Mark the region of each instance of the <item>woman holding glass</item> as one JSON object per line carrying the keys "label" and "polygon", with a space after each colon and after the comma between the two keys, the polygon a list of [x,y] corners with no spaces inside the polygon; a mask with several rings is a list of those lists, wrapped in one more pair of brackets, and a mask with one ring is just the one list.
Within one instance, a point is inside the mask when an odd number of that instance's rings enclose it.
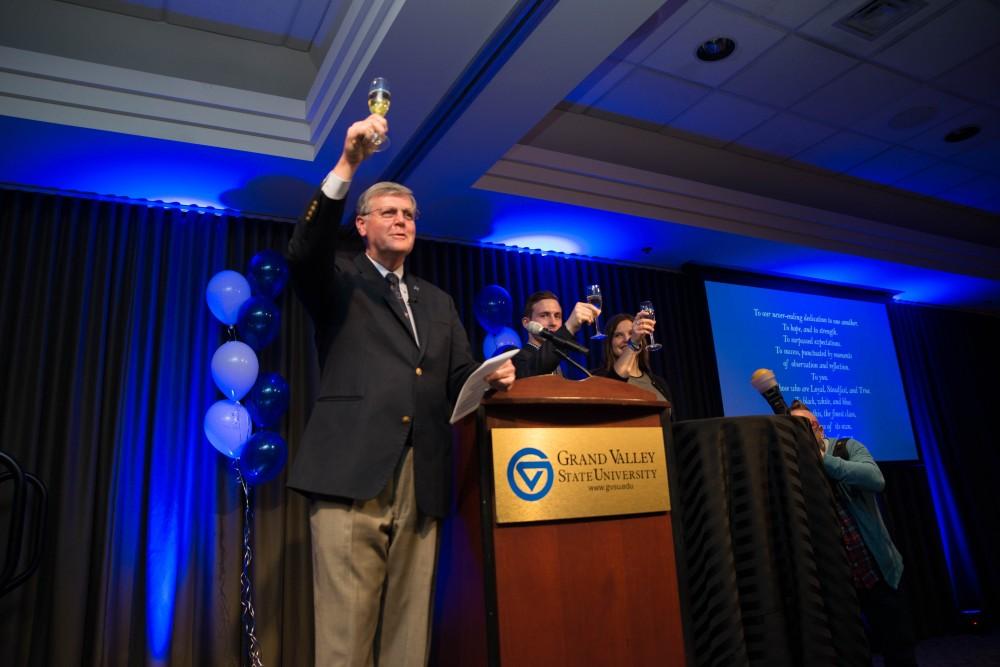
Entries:
{"label": "woman holding glass", "polygon": [[608,323],[605,330],[607,336],[604,340],[604,366],[593,371],[593,375],[625,381],[651,392],[658,397],[672,403],[672,396],[669,386],[663,378],[651,372],[647,342],[655,327],[655,320],[645,317],[634,316],[626,313],[621,313],[613,317]]}

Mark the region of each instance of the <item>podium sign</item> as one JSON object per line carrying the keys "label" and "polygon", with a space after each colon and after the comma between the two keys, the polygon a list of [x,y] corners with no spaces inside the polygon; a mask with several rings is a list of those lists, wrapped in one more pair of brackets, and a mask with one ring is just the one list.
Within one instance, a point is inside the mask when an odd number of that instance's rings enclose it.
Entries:
{"label": "podium sign", "polygon": [[629,383],[597,376],[579,382],[548,374],[520,379],[507,392],[497,392],[484,400],[476,419],[458,422],[454,452],[455,511],[442,525],[435,600],[436,604],[431,664],[447,667],[474,665],[686,665],[670,506],[666,454],[674,455],[670,431],[665,429],[669,403]]}
{"label": "podium sign", "polygon": [[603,516],[664,512],[670,509],[669,491],[662,429],[657,427],[625,428],[492,428],[492,443],[496,522],[502,524]]}

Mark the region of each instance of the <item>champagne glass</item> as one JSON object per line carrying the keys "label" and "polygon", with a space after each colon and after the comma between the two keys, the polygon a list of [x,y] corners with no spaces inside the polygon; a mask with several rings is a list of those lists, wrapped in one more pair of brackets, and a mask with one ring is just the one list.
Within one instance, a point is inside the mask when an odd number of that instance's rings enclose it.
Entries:
{"label": "champagne glass", "polygon": [[[640,311],[638,316],[650,319],[655,321],[655,309],[653,304],[650,300],[640,301],[639,307]],[[653,334],[650,333],[649,338],[649,342],[647,349],[651,351],[656,351],[661,349],[662,345],[655,342]]]}
{"label": "champagne glass", "polygon": [[[601,290],[598,284],[587,285],[586,292],[586,301],[601,311],[603,302]],[[595,318],[594,325],[597,330],[595,334],[591,336],[591,340],[602,340],[606,338],[606,335],[602,333],[599,324],[599,313]]]}
{"label": "champagne glass", "polygon": [[[376,77],[370,82],[368,93],[368,107],[371,113],[385,117],[389,109],[391,100],[391,93],[388,81],[382,77]],[[391,144],[388,136],[378,134],[374,133],[369,139],[373,147],[373,152],[379,152],[383,151]]]}

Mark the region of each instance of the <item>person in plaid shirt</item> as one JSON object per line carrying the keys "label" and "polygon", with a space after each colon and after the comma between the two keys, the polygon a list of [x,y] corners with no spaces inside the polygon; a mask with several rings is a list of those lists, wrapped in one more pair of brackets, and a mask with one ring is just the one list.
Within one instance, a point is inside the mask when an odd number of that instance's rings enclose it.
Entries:
{"label": "person in plaid shirt", "polygon": [[805,418],[809,423],[820,449],[825,470],[834,491],[835,507],[841,527],[846,556],[851,568],[853,583],[875,644],[880,646],[887,667],[899,665],[916,665],[914,636],[907,601],[901,590],[902,558],[892,541],[877,505],[876,494],[885,489],[884,477],[868,449],[860,442],[852,438],[842,438],[836,441],[826,437],[822,426],[812,411],[802,402],[796,399],[788,409],[791,415]]}

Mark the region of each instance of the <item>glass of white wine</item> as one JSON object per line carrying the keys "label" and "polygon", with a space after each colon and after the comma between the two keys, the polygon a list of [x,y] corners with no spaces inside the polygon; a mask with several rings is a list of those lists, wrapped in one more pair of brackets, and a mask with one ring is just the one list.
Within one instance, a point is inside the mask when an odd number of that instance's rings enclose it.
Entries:
{"label": "glass of white wine", "polygon": [[[639,308],[640,310],[638,316],[641,317],[650,319],[656,322],[655,309],[653,304],[650,300],[640,301]],[[663,345],[656,343],[652,332],[649,335],[649,343],[646,348],[650,351],[656,351],[661,349]]]}
{"label": "glass of white wine", "polygon": [[[586,287],[586,301],[601,311],[603,302],[601,290],[598,284],[594,284]],[[602,340],[607,337],[601,330],[599,324],[599,313],[595,318],[594,325],[597,330],[595,334],[591,336],[591,340]]]}
{"label": "glass of white wine", "polygon": [[[391,101],[391,93],[388,81],[382,77],[376,77],[370,82],[368,93],[368,107],[370,112],[384,117],[388,112]],[[375,133],[369,139],[373,147],[373,152],[380,152],[389,147],[390,141],[388,136]]]}

